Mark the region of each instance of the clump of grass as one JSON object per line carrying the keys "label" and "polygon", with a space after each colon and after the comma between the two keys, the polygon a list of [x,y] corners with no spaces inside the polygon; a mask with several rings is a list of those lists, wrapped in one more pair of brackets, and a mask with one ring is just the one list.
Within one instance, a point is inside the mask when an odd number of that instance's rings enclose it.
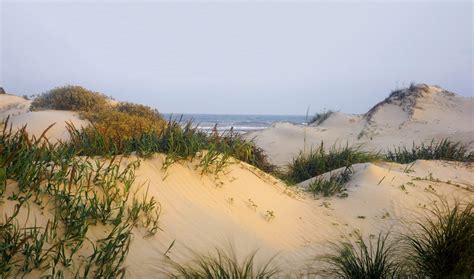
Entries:
{"label": "clump of grass", "polygon": [[332,278],[345,278],[349,279],[356,278],[376,279],[383,278],[396,278],[401,274],[402,270],[398,260],[398,253],[395,249],[395,245],[387,243],[389,234],[385,234],[380,233],[375,244],[370,239],[368,243],[358,234],[356,241],[346,241],[333,244],[333,253],[319,257],[317,260],[327,264],[327,268],[319,272]]}
{"label": "clump of grass", "polygon": [[416,223],[416,232],[406,236],[408,247],[408,265],[414,269],[411,271],[425,278],[468,278],[474,274],[474,206],[473,202],[463,205],[457,201],[452,207],[446,201],[442,201],[441,205],[435,205],[430,211],[431,216],[427,216],[425,220]]}
{"label": "clump of grass", "polygon": [[321,124],[331,116],[334,112],[333,110],[329,110],[325,111],[315,114],[311,120],[310,120],[308,124],[312,124],[319,125]]}
{"label": "clump of grass", "polygon": [[420,159],[427,160],[443,160],[467,162],[474,162],[474,152],[469,152],[465,146],[460,142],[454,142],[448,139],[445,139],[437,141],[433,140],[428,144],[423,143],[417,147],[414,142],[411,149],[404,147],[399,147],[393,150],[388,151],[385,159],[403,164],[412,162]]}
{"label": "clump of grass", "polygon": [[107,97],[100,93],[91,91],[79,86],[74,86],[68,85],[66,86],[58,87],[41,94],[32,101],[31,110],[49,109],[62,110],[85,111],[90,111],[100,109],[107,105]]}
{"label": "clump of grass", "polygon": [[350,166],[339,172],[330,174],[330,177],[327,179],[323,177],[318,177],[312,182],[308,185],[307,191],[312,193],[316,195],[321,193],[325,197],[332,196],[336,194],[341,194],[341,196],[348,196],[344,194],[346,190],[345,184],[349,181],[353,173],[353,168]]}
{"label": "clump of grass", "polygon": [[237,258],[235,251],[232,247],[228,252],[220,248],[216,248],[215,253],[207,255],[198,255],[197,257],[191,264],[183,265],[172,262],[171,267],[172,271],[167,275],[171,278],[187,278],[198,279],[202,278],[211,279],[232,279],[236,278],[243,279],[260,279],[271,278],[279,273],[278,269],[276,267],[272,267],[272,259],[262,266],[257,268],[254,264],[256,252],[249,254],[241,263]]}
{"label": "clump of grass", "polygon": [[163,168],[166,169],[175,162],[181,160],[190,160],[199,157],[199,166],[203,173],[219,173],[229,164],[232,158],[240,160],[268,172],[275,170],[274,166],[269,162],[265,153],[252,142],[244,139],[238,134],[231,131],[208,134],[198,130],[191,121],[185,124],[170,119],[160,131],[152,130],[139,133],[132,137],[113,136],[100,130],[96,127],[91,127],[79,130],[69,125],[70,141],[66,144],[70,150],[77,150],[80,155],[93,156],[112,156],[120,154],[128,155],[134,152],[141,156],[148,156],[154,153],[163,153],[167,155]]}
{"label": "clump of grass", "polygon": [[288,171],[284,178],[291,183],[298,183],[333,170],[343,167],[346,167],[356,163],[372,162],[380,159],[380,155],[363,151],[358,147],[351,147],[347,145],[341,148],[334,146],[327,150],[326,150],[322,142],[320,147],[306,154],[302,153],[299,154],[288,167]]}

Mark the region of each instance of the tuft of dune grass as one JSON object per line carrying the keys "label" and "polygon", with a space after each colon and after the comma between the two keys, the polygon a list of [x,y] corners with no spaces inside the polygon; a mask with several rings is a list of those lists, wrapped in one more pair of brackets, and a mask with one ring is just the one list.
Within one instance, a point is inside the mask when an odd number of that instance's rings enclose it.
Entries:
{"label": "tuft of dune grass", "polygon": [[183,265],[173,262],[171,264],[171,270],[168,274],[168,278],[199,279],[259,279],[276,278],[279,273],[278,268],[272,265],[272,258],[262,265],[258,267],[255,263],[255,258],[257,251],[251,253],[241,261],[239,261],[234,248],[231,247],[227,249],[217,248],[216,247],[214,252],[206,255],[196,255],[196,257],[191,263]]}
{"label": "tuft of dune grass", "polygon": [[413,143],[411,150],[406,147],[398,147],[392,150],[389,150],[386,154],[386,160],[392,161],[403,164],[412,162],[420,159],[427,160],[442,160],[466,162],[474,162],[474,152],[470,151],[460,142],[455,142],[448,139],[443,139],[437,141],[433,139],[429,144],[422,143],[421,145],[416,145]]}
{"label": "tuft of dune grass", "polygon": [[301,152],[297,157],[293,159],[293,162],[289,164],[286,179],[287,180],[293,183],[298,183],[342,167],[349,167],[353,164],[376,161],[381,159],[380,155],[364,151],[359,147],[355,146],[352,147],[348,145],[340,148],[333,146],[327,150],[322,142],[319,148],[312,150],[306,154]]}
{"label": "tuft of dune grass", "polygon": [[342,278],[351,279],[356,278],[373,279],[396,278],[402,274],[402,267],[399,261],[399,254],[394,243],[389,242],[389,234],[384,234],[380,233],[375,242],[371,239],[365,240],[359,234],[354,242],[349,240],[336,243],[332,243],[332,252],[317,258],[319,264],[321,263],[327,267],[319,271],[319,274],[327,276],[330,278]]}
{"label": "tuft of dune grass", "polygon": [[429,211],[425,219],[415,222],[413,232],[405,235],[406,245],[407,265],[410,266],[413,273],[425,278],[470,278],[474,273],[474,203],[470,202],[463,204],[456,201],[452,206],[442,199],[440,204],[436,203]]}

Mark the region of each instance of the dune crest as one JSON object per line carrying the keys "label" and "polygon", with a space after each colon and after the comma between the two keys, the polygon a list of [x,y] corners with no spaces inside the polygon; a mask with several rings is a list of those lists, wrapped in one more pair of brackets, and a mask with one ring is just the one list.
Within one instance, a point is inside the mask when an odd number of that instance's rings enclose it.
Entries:
{"label": "dune crest", "polygon": [[[275,164],[283,166],[289,163],[300,151],[314,148],[323,142],[328,146],[337,145],[353,144],[362,145],[363,149],[370,151],[381,151],[398,146],[411,146],[414,142],[418,144],[434,140],[448,138],[454,141],[459,141],[474,150],[474,127],[472,123],[474,115],[474,99],[463,97],[436,86],[429,86],[425,84],[418,84],[410,87],[392,92],[389,97],[372,107],[367,113],[360,115],[345,114],[341,112],[332,112],[328,118],[318,125],[312,124],[306,126],[287,123],[278,123],[267,129],[250,133],[246,137],[250,139],[255,139],[256,144],[265,150]],[[304,146],[305,140],[306,135],[306,146]]]}
{"label": "dune crest", "polygon": [[46,135],[51,141],[62,140],[66,140],[69,136],[66,123],[69,122],[78,128],[88,125],[88,121],[81,119],[76,112],[68,111],[49,110],[37,111],[30,111],[31,101],[18,96],[6,94],[0,94],[0,121],[4,121],[9,116],[9,124],[11,124],[13,129],[18,129],[26,125],[28,133],[37,137],[41,135],[46,128],[55,123],[53,127],[49,129]]}

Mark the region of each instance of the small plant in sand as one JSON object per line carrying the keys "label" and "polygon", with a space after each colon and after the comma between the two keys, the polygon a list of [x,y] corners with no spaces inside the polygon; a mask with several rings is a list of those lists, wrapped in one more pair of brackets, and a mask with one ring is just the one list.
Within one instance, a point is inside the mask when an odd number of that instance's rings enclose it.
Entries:
{"label": "small plant in sand", "polygon": [[275,218],[275,214],[274,211],[270,210],[267,210],[264,216],[265,220],[268,222],[269,222]]}
{"label": "small plant in sand", "polygon": [[249,198],[248,200],[248,204],[250,208],[252,208],[255,212],[258,206],[253,200]]}
{"label": "small plant in sand", "polygon": [[321,194],[325,197],[332,196],[339,193],[343,197],[347,197],[347,193],[345,193],[346,189],[345,185],[350,179],[353,173],[352,167],[346,167],[345,169],[337,173],[332,173],[328,179],[321,177],[316,178],[315,180],[308,185],[307,191],[312,193],[316,195],[317,194]]}

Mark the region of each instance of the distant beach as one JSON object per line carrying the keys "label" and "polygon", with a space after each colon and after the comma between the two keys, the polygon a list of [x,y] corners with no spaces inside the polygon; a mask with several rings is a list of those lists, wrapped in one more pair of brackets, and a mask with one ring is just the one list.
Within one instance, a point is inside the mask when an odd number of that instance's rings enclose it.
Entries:
{"label": "distant beach", "polygon": [[167,113],[162,115],[167,119],[173,118],[174,119],[180,119],[182,115],[182,121],[185,122],[192,120],[197,126],[199,130],[209,132],[216,126],[219,132],[230,130],[232,127],[234,132],[243,133],[266,129],[274,123],[279,122],[286,122],[294,124],[304,124],[306,120],[306,116],[302,115],[255,115],[233,114],[173,114]]}

